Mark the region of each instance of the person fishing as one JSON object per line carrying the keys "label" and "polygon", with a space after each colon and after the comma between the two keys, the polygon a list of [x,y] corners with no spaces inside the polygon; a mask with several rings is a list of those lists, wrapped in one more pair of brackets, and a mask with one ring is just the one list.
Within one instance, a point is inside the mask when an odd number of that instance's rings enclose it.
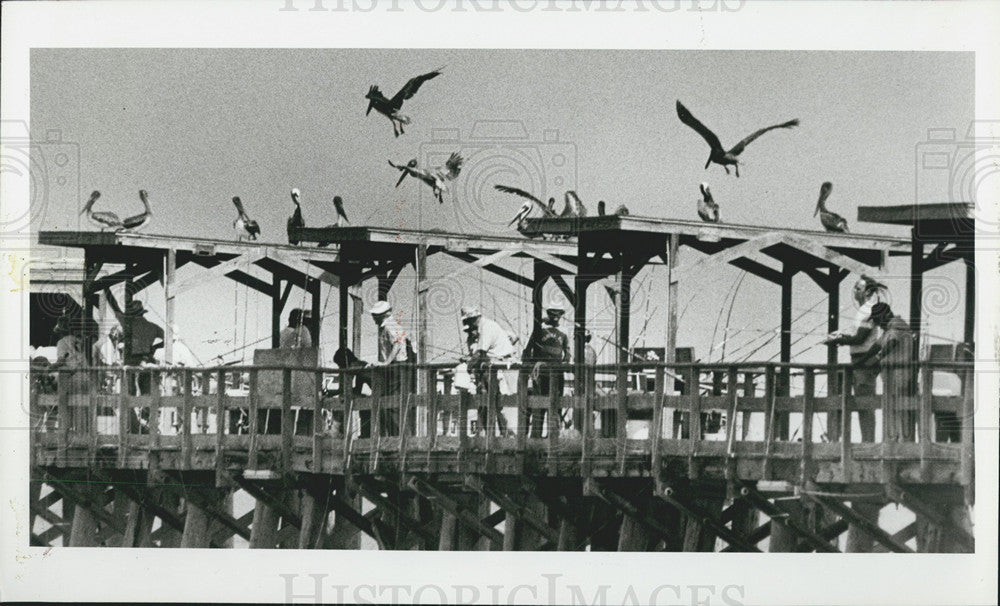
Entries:
{"label": "person fishing", "polygon": [[[461,317],[467,336],[467,345],[470,356],[468,367],[469,371],[473,376],[479,389],[491,391],[490,381],[493,376],[489,366],[509,364],[514,361],[515,349],[511,338],[494,320],[484,317],[476,307],[464,307],[461,311]],[[513,393],[502,370],[498,370],[496,376],[498,393],[506,395]],[[507,433],[507,421],[501,410],[497,408],[496,413],[497,426],[502,436]],[[479,411],[481,430],[485,430],[488,416],[487,406],[480,406]]]}
{"label": "person fishing", "polygon": [[[545,317],[541,325],[531,335],[522,355],[522,363],[533,366],[532,375],[535,395],[549,396],[551,389],[561,395],[564,389],[564,374],[561,370],[557,371],[551,370],[552,366],[568,363],[570,361],[569,338],[559,327],[560,322],[565,313],[563,306],[558,301],[552,301],[545,308]],[[531,414],[529,437],[540,438],[547,413],[546,409],[534,409]]]}

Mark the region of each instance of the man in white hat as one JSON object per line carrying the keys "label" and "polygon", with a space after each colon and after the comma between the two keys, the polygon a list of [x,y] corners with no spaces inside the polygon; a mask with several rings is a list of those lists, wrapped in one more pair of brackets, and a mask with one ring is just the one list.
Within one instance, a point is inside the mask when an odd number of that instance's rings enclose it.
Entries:
{"label": "man in white hat", "polygon": [[[385,369],[381,374],[381,389],[377,395],[394,395],[411,388],[411,361],[409,355],[411,349],[406,331],[392,312],[392,308],[388,301],[377,301],[369,311],[378,329],[378,362],[374,365]],[[384,435],[399,435],[399,410],[383,409],[381,413],[381,430]],[[415,419],[411,416],[407,423],[408,428],[415,428]]]}
{"label": "man in white hat", "polygon": [[[471,337],[468,342],[470,355],[474,361],[478,359],[492,365],[501,365],[513,363],[516,352],[511,337],[494,320],[484,317],[476,307],[462,307],[461,312],[462,322],[467,333]],[[502,370],[497,373],[499,393],[506,395],[513,393]],[[507,432],[507,421],[501,410],[496,410],[497,423],[501,436]],[[488,413],[484,406],[479,409],[480,424],[484,430]],[[489,372],[482,377],[490,377]],[[488,388],[488,384],[483,384],[482,387]]]}
{"label": "man in white hat", "polygon": [[[541,326],[532,333],[522,355],[522,362],[535,366],[537,377],[532,376],[535,384],[534,395],[548,395],[553,388],[560,396],[564,388],[564,373],[560,371],[550,372],[549,365],[570,363],[569,337],[558,326],[565,312],[561,303],[553,299],[545,308],[545,316]],[[536,438],[541,437],[542,426],[545,421],[546,409],[532,410],[531,419],[530,437]]]}

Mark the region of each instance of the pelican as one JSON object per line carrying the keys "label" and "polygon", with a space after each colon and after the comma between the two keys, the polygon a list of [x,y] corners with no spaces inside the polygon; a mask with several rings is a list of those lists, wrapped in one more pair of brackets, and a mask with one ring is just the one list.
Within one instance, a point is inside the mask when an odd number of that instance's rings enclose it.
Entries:
{"label": "pelican", "polygon": [[339,196],[334,196],[333,202],[337,212],[337,219],[334,227],[343,227],[350,224],[345,212],[342,198]]}
{"label": "pelican", "polygon": [[630,214],[629,209],[623,203],[615,210],[615,215],[620,216],[626,216]]}
{"label": "pelican", "polygon": [[148,193],[144,190],[139,190],[139,197],[144,207],[144,211],[138,215],[131,216],[122,220],[122,230],[137,231],[146,225],[150,220],[153,214],[148,201]]}
{"label": "pelican", "polygon": [[699,187],[703,197],[697,201],[697,212],[699,216],[703,221],[717,224],[720,220],[719,206],[714,200],[707,183],[701,183]]}
{"label": "pelican", "polygon": [[556,216],[554,212],[544,203],[539,199],[527,192],[516,188],[497,184],[494,189],[501,192],[515,195],[527,200],[512,221],[508,225],[513,225],[515,222],[519,224],[529,214],[531,210],[536,208],[541,211],[543,217],[547,218],[551,218]]}
{"label": "pelican", "polygon": [[547,204],[547,208],[552,216],[556,216],[555,210],[555,206],[556,202],[555,197],[549,197]]}
{"label": "pelican", "polygon": [[846,219],[835,213],[827,210],[825,203],[827,199],[832,191],[832,182],[824,182],[821,186],[820,194],[814,215],[819,214],[821,223],[826,230],[832,232],[836,232],[849,233],[849,231]]}
{"label": "pelican", "polygon": [[403,125],[407,125],[411,122],[410,118],[399,113],[404,101],[413,97],[423,83],[438,76],[443,68],[412,78],[391,100],[385,97],[376,85],[371,86],[365,97],[369,102],[366,117],[373,109],[389,118],[393,125],[394,133],[396,137],[404,133]]}
{"label": "pelican", "polygon": [[92,208],[101,195],[99,191],[95,190],[92,193],[88,201],[79,214],[86,213],[89,220],[94,224],[100,227],[102,231],[108,227],[117,231],[122,229],[123,225],[121,220],[115,213],[107,211],[100,211],[94,212]]}
{"label": "pelican", "polygon": [[238,217],[233,221],[233,226],[238,232],[238,237],[241,241],[245,234],[249,240],[257,240],[257,236],[261,233],[257,222],[249,218],[242,204],[241,200],[238,196],[231,198],[238,212]]}
{"label": "pelican", "polygon": [[408,175],[419,179],[433,188],[433,192],[439,203],[443,203],[443,193],[448,191],[448,182],[456,179],[460,172],[463,161],[462,157],[457,153],[452,153],[444,166],[431,169],[420,169],[415,158],[405,165],[397,165],[389,161],[390,166],[398,170],[402,173],[396,184],[396,188],[401,184],[404,178]]}
{"label": "pelican", "polygon": [[574,190],[570,190],[565,193],[566,208],[569,208],[572,204],[573,214],[574,216],[583,217],[587,217],[587,210]]}
{"label": "pelican", "polygon": [[779,124],[763,128],[746,137],[728,151],[724,149],[718,137],[691,114],[678,99],[676,103],[676,110],[680,120],[700,134],[711,147],[710,156],[705,166],[706,170],[712,162],[719,164],[729,173],[728,165],[733,165],[736,172],[736,177],[739,177],[738,161],[737,157],[741,154],[747,145],[760,136],[770,130],[780,128],[789,128],[799,125],[799,120],[795,119]]}
{"label": "pelican", "polygon": [[606,214],[606,205],[605,201],[602,200],[598,202],[597,213],[598,211],[598,216],[605,216]]}
{"label": "pelican", "polygon": [[300,192],[298,188],[293,188],[291,191],[291,197],[295,207],[293,214],[287,221],[288,240],[291,245],[299,245],[299,239],[293,238],[292,229],[305,227],[305,223],[303,217],[300,204]]}

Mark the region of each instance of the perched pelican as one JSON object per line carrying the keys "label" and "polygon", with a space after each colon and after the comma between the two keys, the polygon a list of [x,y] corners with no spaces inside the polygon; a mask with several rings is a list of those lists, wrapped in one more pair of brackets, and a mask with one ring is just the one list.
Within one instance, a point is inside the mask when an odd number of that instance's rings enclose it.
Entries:
{"label": "perched pelican", "polygon": [[548,210],[551,214],[552,216],[556,216],[555,209],[556,200],[553,196],[548,199],[547,206]]}
{"label": "perched pelican", "polygon": [[257,222],[249,218],[242,204],[241,200],[238,196],[231,198],[238,212],[238,217],[233,221],[233,226],[238,232],[238,237],[241,241],[245,234],[249,240],[257,240],[257,236],[261,233]]}
{"label": "perched pelican", "polygon": [[602,200],[598,202],[597,213],[598,211],[598,216],[605,216],[606,214],[606,205],[605,201]]}
{"label": "perched pelican", "polygon": [[714,200],[707,183],[701,183],[699,187],[703,197],[697,201],[697,211],[699,216],[703,221],[717,224],[720,220],[719,206]]}
{"label": "perched pelican", "polygon": [[123,230],[137,231],[149,222],[153,214],[148,201],[148,193],[144,190],[139,190],[140,199],[145,209],[141,214],[125,218],[122,222]]}
{"label": "perched pelican", "polygon": [[835,213],[827,210],[825,203],[827,199],[832,191],[832,183],[828,182],[824,182],[821,186],[820,194],[814,215],[819,214],[822,225],[827,231],[836,232],[848,233],[849,231],[846,219]]}
{"label": "perched pelican", "polygon": [[443,203],[443,193],[448,191],[448,182],[456,179],[460,172],[463,161],[462,157],[457,153],[452,153],[444,166],[431,169],[422,169],[417,167],[417,163],[415,159],[404,165],[397,165],[389,161],[390,166],[394,167],[402,173],[396,185],[397,188],[407,175],[417,178],[433,188],[433,192],[439,203]]}
{"label": "perched pelican", "polygon": [[621,216],[625,216],[630,215],[628,207],[623,204],[622,204],[615,210],[615,215]]}
{"label": "perched pelican", "polygon": [[298,228],[305,227],[305,223],[303,217],[300,204],[300,192],[298,188],[293,188],[291,191],[291,197],[295,207],[293,214],[287,221],[288,239],[290,244],[295,245],[299,245],[299,240],[292,237],[292,228]]}
{"label": "perched pelican", "polygon": [[373,109],[389,118],[392,123],[395,137],[404,134],[403,125],[407,125],[411,122],[410,118],[399,113],[404,101],[413,97],[423,83],[438,76],[443,68],[413,78],[391,99],[385,97],[376,85],[371,86],[365,97],[369,102],[366,117]]}
{"label": "perched pelican", "polygon": [[101,195],[100,192],[95,190],[92,193],[88,201],[79,214],[86,213],[89,220],[94,224],[100,227],[102,231],[107,228],[119,230],[123,227],[122,221],[115,213],[107,211],[100,211],[94,212],[92,208]]}
{"label": "perched pelican", "polygon": [[527,192],[517,188],[501,185],[495,185],[495,190],[505,193],[516,195],[527,200],[513,220],[509,224],[519,223],[529,214],[532,209],[536,208],[541,212],[543,217],[547,218],[556,217],[555,213],[545,204],[539,199]]}
{"label": "perched pelican", "polygon": [[345,212],[342,198],[338,196],[334,196],[333,202],[337,212],[337,219],[335,225],[337,227],[342,227],[350,224]]}
{"label": "perched pelican", "polygon": [[680,120],[700,134],[711,147],[710,156],[705,166],[706,170],[712,162],[722,165],[728,175],[729,173],[728,165],[733,165],[736,172],[736,177],[739,177],[738,162],[737,156],[741,154],[747,145],[760,136],[770,130],[780,128],[790,128],[799,125],[798,118],[793,120],[761,129],[748,136],[733,147],[728,152],[724,149],[718,137],[691,114],[678,100],[676,104],[676,110]]}
{"label": "perched pelican", "polygon": [[587,210],[574,190],[570,190],[565,193],[566,208],[572,206],[574,216],[583,217],[587,217]]}

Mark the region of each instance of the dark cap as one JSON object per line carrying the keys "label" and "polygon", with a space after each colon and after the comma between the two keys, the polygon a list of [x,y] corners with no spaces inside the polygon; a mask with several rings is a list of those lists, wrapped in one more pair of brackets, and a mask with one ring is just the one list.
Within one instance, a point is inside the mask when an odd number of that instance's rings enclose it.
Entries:
{"label": "dark cap", "polygon": [[871,319],[877,322],[887,321],[892,318],[893,314],[889,304],[882,302],[876,302],[872,308]]}

